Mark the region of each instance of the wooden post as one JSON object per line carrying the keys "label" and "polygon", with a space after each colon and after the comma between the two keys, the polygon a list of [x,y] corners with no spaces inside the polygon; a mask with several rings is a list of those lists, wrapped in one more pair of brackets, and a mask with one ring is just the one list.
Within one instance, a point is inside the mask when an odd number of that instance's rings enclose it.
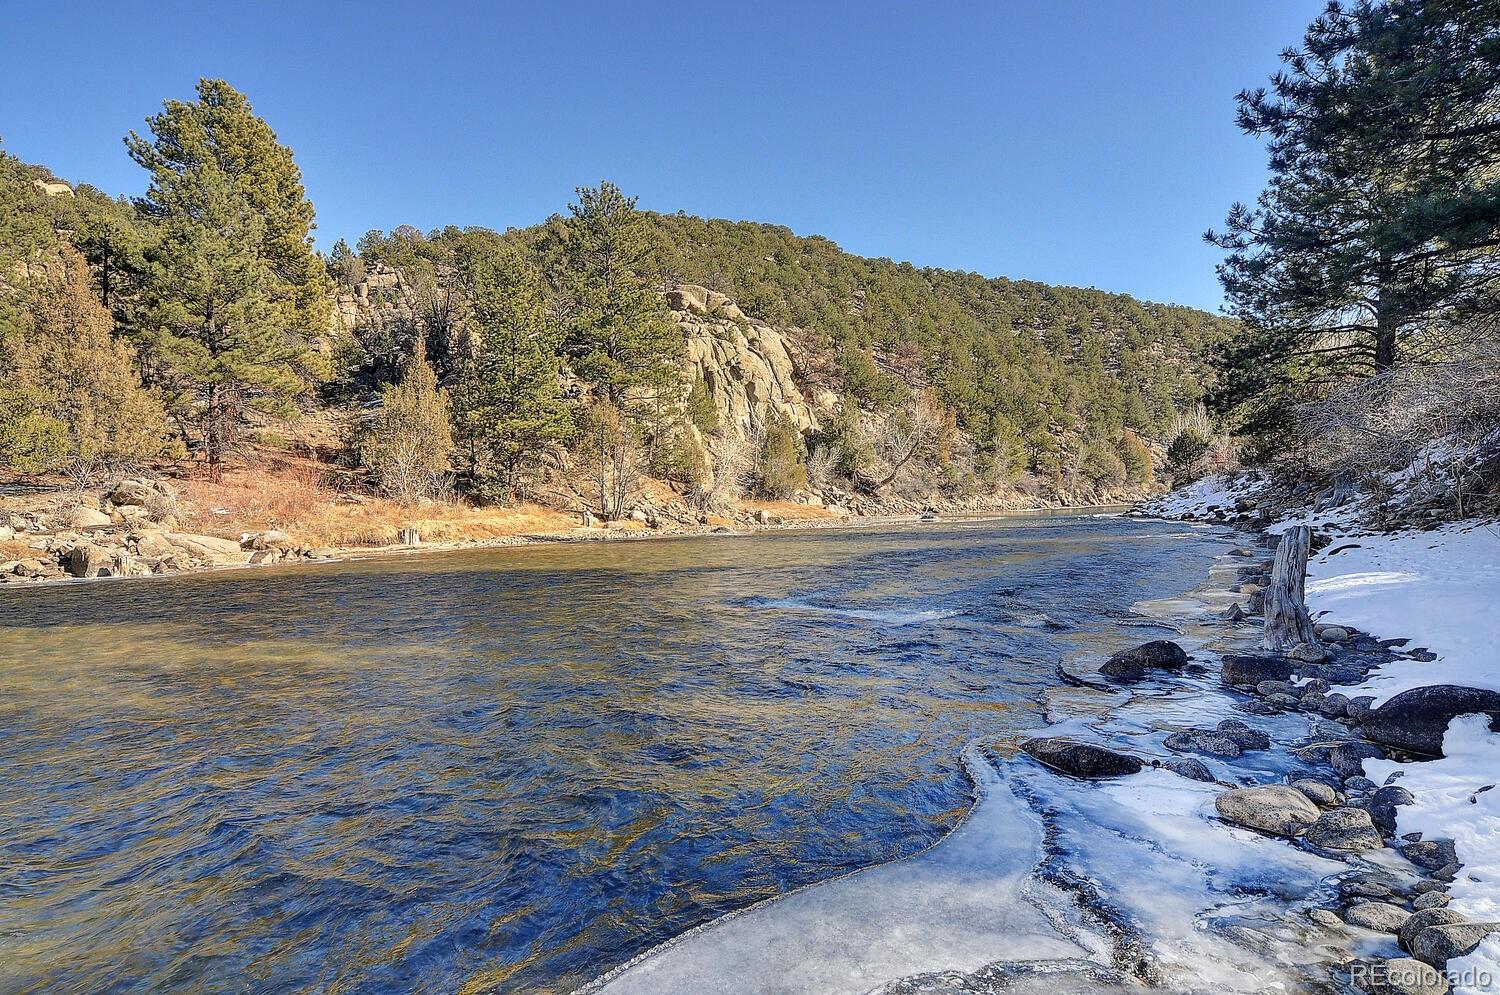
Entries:
{"label": "wooden post", "polygon": [[1270,587],[1265,597],[1265,642],[1270,649],[1284,652],[1304,643],[1317,644],[1311,621],[1304,602],[1306,573],[1311,534],[1309,526],[1294,526],[1284,533],[1276,551]]}
{"label": "wooden post", "polygon": [[415,546],[420,545],[420,536],[417,529],[410,527],[404,527],[398,530],[398,541],[402,544],[408,546]]}

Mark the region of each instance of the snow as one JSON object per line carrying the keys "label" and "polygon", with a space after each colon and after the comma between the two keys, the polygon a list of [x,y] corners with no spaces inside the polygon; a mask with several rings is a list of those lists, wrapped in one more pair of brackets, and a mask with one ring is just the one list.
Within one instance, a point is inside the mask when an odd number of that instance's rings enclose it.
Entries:
{"label": "snow", "polygon": [[1310,612],[1335,623],[1357,627],[1381,638],[1410,638],[1409,648],[1424,647],[1440,657],[1435,663],[1405,662],[1377,673],[1357,688],[1339,688],[1346,694],[1374,694],[1379,702],[1410,688],[1443,683],[1500,690],[1500,526],[1470,520],[1432,531],[1406,531],[1385,535],[1356,532],[1341,533],[1328,548],[1310,560],[1306,593]]}
{"label": "snow", "polygon": [[[1422,832],[1425,838],[1453,838],[1463,867],[1449,889],[1451,908],[1475,921],[1500,921],[1500,789],[1493,787],[1500,776],[1500,735],[1489,730],[1486,716],[1464,716],[1454,719],[1444,739],[1445,759],[1415,764],[1401,764],[1385,760],[1366,760],[1365,774],[1380,783],[1395,773],[1400,775],[1396,782],[1413,792],[1415,803],[1397,809],[1398,832]],[[1468,956],[1448,963],[1453,977],[1500,977],[1500,935],[1492,935]],[[1458,986],[1456,992],[1478,992],[1492,989]]]}
{"label": "snow", "polygon": [[1214,474],[1142,505],[1140,511],[1150,516],[1168,519],[1178,519],[1187,514],[1201,515],[1212,508],[1231,508],[1237,499],[1256,494],[1264,485],[1263,481],[1247,475]]}

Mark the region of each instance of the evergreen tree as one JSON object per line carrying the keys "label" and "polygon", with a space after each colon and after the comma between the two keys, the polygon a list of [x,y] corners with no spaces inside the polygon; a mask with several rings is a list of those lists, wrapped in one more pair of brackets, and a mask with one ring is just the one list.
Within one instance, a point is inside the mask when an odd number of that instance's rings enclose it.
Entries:
{"label": "evergreen tree", "polygon": [[198,426],[210,472],[217,477],[224,455],[233,448],[247,413],[289,415],[294,397],[306,389],[311,356],[305,338],[326,327],[327,311],[311,299],[326,301],[326,276],[307,239],[312,215],[289,151],[276,143],[268,127],[251,113],[245,98],[219,81],[202,81],[199,103],[168,102],[166,111],[150,120],[154,143],[133,135],[127,140],[133,157],[152,172],[152,185],[140,207],[156,221],[157,239],[147,256],[140,335],[155,372],[185,422]]}
{"label": "evergreen tree", "polygon": [[463,259],[464,276],[480,334],[478,353],[462,372],[454,396],[455,420],[459,438],[468,451],[471,470],[477,469],[481,452],[489,456],[499,468],[507,497],[514,497],[519,473],[552,446],[567,440],[573,430],[569,409],[560,395],[558,337],[548,317],[540,273],[509,246]]}
{"label": "evergreen tree", "polygon": [[615,185],[605,180],[598,188],[577,188],[578,202],[569,206],[571,216],[562,231],[565,266],[560,285],[567,304],[567,336],[565,344],[573,371],[599,389],[617,407],[623,406],[630,395],[644,395],[649,399],[675,398],[678,387],[677,359],[683,348],[680,330],[665,320],[664,303],[655,282],[658,272],[650,230],[633,197],[628,199]]}
{"label": "evergreen tree", "polygon": [[325,266],[312,246],[314,211],[291,150],[280,143],[271,127],[254,113],[247,97],[222,80],[202,79],[197,85],[197,102],[165,101],[163,112],[146,119],[153,137],[149,141],[133,131],[125,140],[132,158],[151,173],[151,186],[137,204],[146,215],[165,219],[181,208],[183,199],[177,188],[209,165],[224,177],[233,197],[246,203],[261,222],[255,242],[248,247],[267,262],[283,293],[279,295],[282,326],[311,336],[324,332],[331,314],[330,283]]}
{"label": "evergreen tree", "polygon": [[1271,89],[1241,93],[1238,122],[1248,134],[1269,137],[1271,181],[1255,207],[1233,206],[1224,232],[1206,236],[1231,252],[1219,271],[1234,314],[1244,319],[1249,331],[1226,348],[1218,402],[1226,407],[1256,396],[1268,421],[1278,408],[1278,393],[1294,383],[1390,370],[1413,337],[1491,307],[1500,282],[1500,126],[1494,115],[1500,96],[1500,7],[1491,1],[1456,4],[1412,0],[1366,1],[1343,7],[1335,3],[1309,27],[1302,48],[1288,52]]}
{"label": "evergreen tree", "polygon": [[159,397],[142,387],[129,347],[113,337],[113,320],[94,295],[88,264],[74,249],[63,247],[56,262],[48,267],[43,283],[30,288],[19,328],[0,349],[0,462],[29,473],[66,469],[78,480],[87,480],[97,472],[130,465],[169,453],[171,445],[166,416]]}

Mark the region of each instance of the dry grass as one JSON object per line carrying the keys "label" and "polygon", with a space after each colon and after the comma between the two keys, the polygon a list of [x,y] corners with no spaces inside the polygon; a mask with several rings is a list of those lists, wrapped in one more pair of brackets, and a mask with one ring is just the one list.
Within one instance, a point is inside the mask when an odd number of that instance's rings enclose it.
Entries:
{"label": "dry grass", "polygon": [[29,559],[36,558],[43,555],[25,543],[13,540],[0,540],[0,562]]}
{"label": "dry grass", "polygon": [[747,499],[738,503],[745,509],[752,512],[762,510],[768,514],[777,516],[785,520],[822,520],[842,517],[822,506],[800,504],[791,501],[773,500],[751,500]]}
{"label": "dry grass", "polygon": [[360,496],[357,500],[341,501],[328,468],[310,459],[283,457],[260,469],[226,473],[220,482],[192,479],[181,482],[181,497],[185,512],[184,527],[198,532],[234,537],[244,532],[279,528],[304,546],[340,548],[394,545],[402,528],[416,528],[425,543],[480,541],[537,533],[567,532],[578,525],[576,517],[530,504],[512,508],[474,507],[461,501],[432,502],[410,507],[384,498]]}

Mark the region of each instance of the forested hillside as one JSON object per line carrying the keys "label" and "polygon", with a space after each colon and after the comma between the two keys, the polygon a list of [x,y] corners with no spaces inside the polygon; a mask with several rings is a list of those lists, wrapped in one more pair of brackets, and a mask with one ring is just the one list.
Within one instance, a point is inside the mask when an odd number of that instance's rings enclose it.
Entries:
{"label": "forested hillside", "polygon": [[19,474],[67,473],[83,488],[128,469],[169,459],[216,480],[227,467],[249,467],[309,417],[339,425],[337,440],[320,436],[317,457],[354,471],[339,478],[409,502],[447,494],[482,503],[530,499],[611,519],[644,502],[652,479],[676,493],[684,507],[721,508],[745,496],[850,502],[974,499],[1017,494],[1067,502],[1137,493],[1211,455],[1200,404],[1210,379],[1203,357],[1231,334],[1234,322],[1188,308],[1140,302],[1130,297],[850,256],[828,240],[771,225],[649,213],[608,182],[581,189],[568,210],[527,229],[377,230],[322,257],[311,243],[314,213],[291,152],[227,83],[203,80],[195,101],[170,101],[126,147],[145,173],[139,196],[115,199],[5,155],[0,164],[0,365],[0,462]]}

